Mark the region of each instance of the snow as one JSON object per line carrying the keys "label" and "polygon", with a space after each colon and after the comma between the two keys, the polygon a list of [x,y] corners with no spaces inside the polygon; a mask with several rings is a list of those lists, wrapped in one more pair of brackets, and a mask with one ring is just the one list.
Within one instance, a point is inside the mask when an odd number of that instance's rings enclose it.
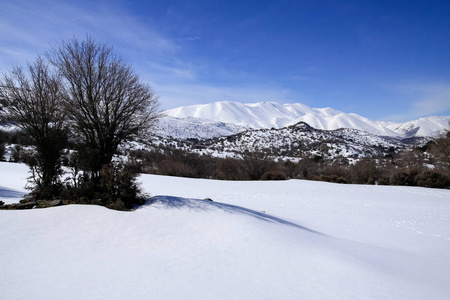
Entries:
{"label": "snow", "polygon": [[378,135],[397,136],[396,133],[374,122],[355,114],[348,114],[329,108],[311,108],[305,105],[299,103],[291,104],[280,104],[272,102],[268,102],[244,104],[236,102],[217,102],[208,104],[187,106],[165,111],[164,113],[168,116],[179,118],[196,118],[207,119],[218,122],[223,122],[254,129],[271,128],[282,128],[302,121],[317,129],[321,129],[330,130],[342,128],[350,128],[364,130]]}
{"label": "snow", "polygon": [[[449,125],[450,117],[430,117],[404,123],[398,123],[373,121],[353,113],[346,113],[330,108],[311,108],[301,103],[287,104],[280,104],[273,102],[250,103],[244,104],[236,102],[223,101],[206,104],[186,106],[168,110],[163,113],[170,118],[184,119],[190,118],[190,120],[197,118],[214,122],[220,122],[236,126],[250,129],[281,128],[295,124],[299,122],[305,122],[314,128],[325,130],[333,130],[341,128],[357,129],[381,136],[399,137],[422,136],[435,136],[439,134],[444,130],[449,129]],[[163,122],[170,125],[174,122],[170,119],[167,121]]]}
{"label": "snow", "polygon": [[[141,175],[143,189],[155,195],[150,203],[131,212],[112,211],[102,207],[76,205],[21,211],[0,211],[0,299],[450,299],[450,190],[407,187],[344,185],[299,180],[279,181],[221,181],[150,175]],[[0,167],[1,187],[22,193],[27,175],[24,165],[1,162]]]}
{"label": "snow", "polygon": [[392,123],[386,122],[382,124],[396,132],[406,136],[438,136],[447,130],[449,130],[450,122],[450,116],[430,116],[432,117],[422,118],[416,120],[404,123]]}
{"label": "snow", "polygon": [[22,199],[25,194],[27,194],[25,187],[27,183],[27,178],[31,175],[27,172],[29,171],[29,167],[24,164],[14,164],[10,163],[0,162],[0,201],[2,201],[6,204],[17,203]]}
{"label": "snow", "polygon": [[207,141],[202,141],[193,146],[190,142],[160,139],[161,144],[168,143],[173,147],[187,151],[211,155],[215,157],[220,156],[240,157],[238,153],[265,153],[275,160],[283,160],[298,161],[300,157],[318,155],[326,159],[333,159],[338,157],[355,158],[382,156],[389,155],[392,148],[396,151],[403,151],[410,148],[423,145],[431,139],[424,138],[413,143],[405,143],[398,139],[378,136],[366,132],[353,129],[321,130],[314,129],[305,123],[299,123],[291,126],[279,129],[271,129],[249,130],[236,135],[231,138],[226,136]]}
{"label": "snow", "polygon": [[160,136],[169,137],[177,139],[187,139],[191,138],[200,139],[208,139],[236,134],[245,130],[245,128],[235,125],[227,123],[210,121],[210,120],[188,117],[190,118],[178,118],[166,116],[159,120],[156,134]]}

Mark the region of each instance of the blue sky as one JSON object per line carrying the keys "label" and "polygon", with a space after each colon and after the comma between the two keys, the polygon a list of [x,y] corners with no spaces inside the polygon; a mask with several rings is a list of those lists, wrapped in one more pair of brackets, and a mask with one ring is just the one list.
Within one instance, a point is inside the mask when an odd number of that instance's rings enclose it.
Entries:
{"label": "blue sky", "polygon": [[339,1],[320,0],[288,1],[135,1],[40,1],[0,0],[0,72],[7,72],[14,65],[24,65],[61,41],[90,34],[98,41],[111,44],[117,54],[133,67],[159,96],[163,109],[218,101],[300,103],[313,107],[330,107],[349,113],[356,113],[374,120],[405,121],[431,115],[450,115],[450,1],[417,0]]}

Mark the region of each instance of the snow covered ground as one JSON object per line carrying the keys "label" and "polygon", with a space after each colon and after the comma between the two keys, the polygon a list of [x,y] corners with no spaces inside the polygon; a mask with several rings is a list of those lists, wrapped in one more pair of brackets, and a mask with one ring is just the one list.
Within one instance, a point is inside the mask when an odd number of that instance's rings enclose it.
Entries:
{"label": "snow covered ground", "polygon": [[[450,299],[450,191],[444,190],[406,187],[343,185],[297,180],[270,182],[219,181],[147,175],[141,175],[144,189],[153,195],[152,202],[132,212],[117,212],[102,207],[77,205],[22,211],[0,211],[0,299]],[[27,168],[20,164],[0,163],[0,195],[3,199],[23,193]],[[215,202],[200,200],[209,197]]]}

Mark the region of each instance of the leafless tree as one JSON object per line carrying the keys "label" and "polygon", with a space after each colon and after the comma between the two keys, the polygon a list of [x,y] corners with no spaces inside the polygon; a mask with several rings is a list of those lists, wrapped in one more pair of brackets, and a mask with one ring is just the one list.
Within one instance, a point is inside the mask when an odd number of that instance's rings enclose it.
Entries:
{"label": "leafless tree", "polygon": [[124,63],[122,59],[113,54],[111,46],[97,42],[90,36],[83,40],[75,38],[69,41],[60,43],[58,47],[46,54],[50,62],[58,69],[65,80],[67,93],[64,101],[66,110],[71,122],[73,138],[77,145],[81,160],[85,162],[84,168],[94,177],[100,176],[100,171],[103,166],[110,164],[114,155],[122,143],[145,137],[154,124],[159,115],[159,104],[158,99],[147,84],[144,84],[140,78],[131,67]]}
{"label": "leafless tree", "polygon": [[446,134],[439,138],[435,140],[433,144],[431,145],[430,150],[431,154],[437,159],[437,163],[443,167],[446,168],[450,176],[450,131],[447,131]]}
{"label": "leafless tree", "polygon": [[0,117],[3,123],[20,128],[28,135],[35,147],[36,154],[30,166],[36,174],[35,182],[37,186],[35,192],[39,193],[38,197],[45,198],[54,196],[55,192],[54,188],[60,171],[60,164],[61,152],[66,144],[65,114],[60,102],[64,94],[61,83],[61,77],[50,70],[48,65],[39,57],[33,64],[28,64],[28,73],[19,67],[14,67],[10,74],[5,74],[0,81]]}

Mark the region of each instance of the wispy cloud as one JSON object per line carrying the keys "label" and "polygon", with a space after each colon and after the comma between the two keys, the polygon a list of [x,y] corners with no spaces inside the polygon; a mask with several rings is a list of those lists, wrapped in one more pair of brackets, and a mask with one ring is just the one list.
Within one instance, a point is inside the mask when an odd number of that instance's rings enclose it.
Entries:
{"label": "wispy cloud", "polygon": [[199,36],[189,36],[185,38],[184,37],[184,41],[190,42],[195,41],[201,40],[201,37]]}
{"label": "wispy cloud", "polygon": [[0,61],[0,68],[14,64],[21,64],[25,63],[24,59],[29,60],[49,49],[50,45],[55,46],[58,41],[70,39],[73,35],[83,37],[87,34],[91,34],[103,42],[110,42],[119,52],[128,57],[133,57],[137,52],[146,53],[150,55],[166,55],[178,51],[178,46],[173,41],[147,26],[143,26],[138,19],[121,8],[116,8],[112,4],[104,5],[93,2],[88,5],[76,2],[54,1],[11,1],[7,3],[2,3],[2,9],[0,13]]}
{"label": "wispy cloud", "polygon": [[420,114],[428,115],[435,114],[448,113],[450,110],[450,84],[433,84],[435,85],[425,86],[418,90],[425,94],[425,96],[419,100],[414,103],[414,111]]}
{"label": "wispy cloud", "polygon": [[197,80],[197,71],[195,67],[188,64],[178,63],[180,64],[168,64],[160,63],[153,61],[147,61],[141,66],[139,66],[140,72],[146,80],[152,81],[165,82],[193,81]]}
{"label": "wispy cloud", "polygon": [[[87,34],[92,34],[98,41],[111,43],[117,52],[136,68],[144,80],[148,81],[160,98],[164,108],[171,108],[182,105],[196,104],[217,101],[241,101],[246,102],[269,101],[288,101],[294,98],[291,92],[274,85],[257,83],[258,79],[248,74],[241,74],[219,67],[212,62],[198,62],[192,58],[186,59],[183,55],[181,46],[172,39],[150,27],[132,13],[127,13],[126,8],[98,3],[90,3],[88,8],[76,2],[50,1],[34,1],[10,2],[5,4],[5,8],[0,14],[0,25],[3,29],[0,33],[0,68],[10,67],[12,63],[23,65],[59,42],[77,36],[82,38]],[[202,39],[197,35],[188,35],[184,42],[192,42]]]}
{"label": "wispy cloud", "polygon": [[413,84],[403,85],[399,87],[399,91],[407,97],[410,99],[406,102],[404,113],[393,115],[386,118],[387,119],[402,121],[415,119],[432,115],[450,115],[450,83],[446,83],[440,82],[441,83],[423,84]]}
{"label": "wispy cloud", "polygon": [[290,102],[294,100],[300,100],[289,90],[280,88],[276,86],[268,86],[262,87],[259,85],[245,85],[219,86],[200,84],[162,84],[152,83],[156,91],[160,96],[160,100],[164,109],[168,109],[180,106],[199,104],[221,101],[232,101],[248,103],[265,101]]}

